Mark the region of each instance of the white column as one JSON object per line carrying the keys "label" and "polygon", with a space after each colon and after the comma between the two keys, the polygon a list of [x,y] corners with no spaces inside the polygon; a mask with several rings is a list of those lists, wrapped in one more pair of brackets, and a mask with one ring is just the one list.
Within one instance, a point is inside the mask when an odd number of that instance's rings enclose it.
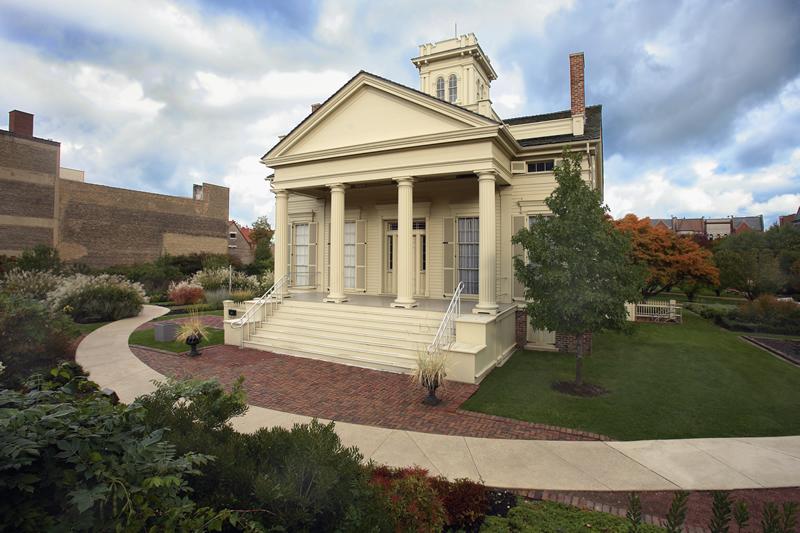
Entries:
{"label": "white column", "polygon": [[391,307],[411,308],[417,305],[413,297],[413,242],[412,237],[413,215],[413,179],[409,177],[396,178],[398,193],[398,236],[396,272],[397,278],[397,296]]}
{"label": "white column", "polygon": [[344,230],[345,186],[341,184],[333,184],[329,186],[331,193],[331,207],[330,266],[329,294],[324,301],[328,302],[339,303],[347,300],[344,293]]}
{"label": "white column", "polygon": [[[289,254],[288,246],[289,240],[288,201],[288,191],[281,189],[275,189],[276,201],[275,238],[274,277],[275,281],[287,275],[287,269]],[[286,294],[286,284],[284,283],[281,293]]]}
{"label": "white column", "polygon": [[477,172],[479,184],[479,294],[479,302],[472,311],[476,313],[496,314],[498,307],[496,300],[496,218],[495,195],[495,171],[489,170]]}

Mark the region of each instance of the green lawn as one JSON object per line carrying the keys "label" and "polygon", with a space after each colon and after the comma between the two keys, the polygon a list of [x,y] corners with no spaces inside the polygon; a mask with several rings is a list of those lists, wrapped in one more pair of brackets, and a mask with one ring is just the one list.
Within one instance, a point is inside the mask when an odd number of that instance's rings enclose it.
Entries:
{"label": "green lawn", "polygon": [[[129,344],[150,347],[173,352],[180,353],[188,351],[191,348],[183,342],[174,341],[170,342],[157,342],[154,338],[154,329],[134,331],[129,338]],[[222,344],[224,341],[224,332],[222,329],[208,328],[209,336],[198,345],[198,349],[213,345]]]}
{"label": "green lawn", "polygon": [[112,322],[98,322],[96,323],[89,323],[83,324],[79,323],[75,323],[75,328],[78,334],[77,336],[88,334],[101,327]]}
{"label": "green lawn", "polygon": [[462,406],[466,409],[524,420],[590,431],[623,440],[669,438],[800,435],[800,369],[738,338],[738,334],[721,329],[692,313],[685,311],[683,325],[636,324],[632,335],[606,333],[595,336],[593,354],[584,361],[585,380],[611,390],[607,395],[591,398],[579,398],[558,393],[551,389],[551,382],[574,379],[574,355],[557,353],[519,351],[502,367],[494,370],[481,385],[477,393]]}

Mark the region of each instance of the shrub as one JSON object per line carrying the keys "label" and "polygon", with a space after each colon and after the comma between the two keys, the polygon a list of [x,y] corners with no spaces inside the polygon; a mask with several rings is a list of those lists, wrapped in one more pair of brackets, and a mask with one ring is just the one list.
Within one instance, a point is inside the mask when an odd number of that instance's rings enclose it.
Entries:
{"label": "shrub", "polygon": [[222,288],[218,289],[205,291],[205,301],[208,306],[213,309],[223,309],[223,302],[226,300],[231,299],[231,295],[226,288]]}
{"label": "shrub", "polygon": [[761,296],[754,300],[743,303],[737,308],[726,312],[716,311],[710,306],[699,310],[701,316],[712,319],[719,325],[728,329],[750,332],[794,334],[800,334],[800,305],[790,301],[781,301],[771,296]]}
{"label": "shrub", "polygon": [[218,254],[200,253],[175,256],[164,255],[155,263],[170,266],[177,268],[183,276],[189,276],[203,269],[209,269],[226,268],[231,265],[237,268],[241,265],[238,259],[232,257],[226,254]]}
{"label": "shrub", "polygon": [[77,322],[81,323],[98,322],[116,320],[138,315],[146,301],[144,289],[140,284],[131,282],[121,277],[105,274],[94,276],[77,274],[62,281],[59,286],[48,295],[47,302],[53,311],[65,311]]}
{"label": "shrub", "polygon": [[49,292],[53,291],[63,279],[60,276],[50,271],[26,270],[15,268],[7,273],[5,277],[0,284],[3,291],[28,298],[41,301],[45,300]]}
{"label": "shrub", "polygon": [[24,250],[19,258],[16,262],[16,267],[22,270],[39,271],[49,271],[58,272],[63,268],[63,264],[60,259],[58,251],[50,246],[42,245],[38,245],[31,249]]}
{"label": "shrub", "polygon": [[220,530],[225,526],[253,529],[230,510],[217,511],[199,508],[193,503],[187,480],[199,473],[199,469],[211,459],[207,456],[191,453],[176,454],[174,447],[163,440],[164,430],[148,428],[144,422],[144,410],[137,404],[116,406],[109,399],[87,387],[82,376],[68,377],[69,381],[60,387],[57,380],[50,390],[35,389],[25,393],[0,390],[0,449],[14,450],[14,454],[0,454],[0,510],[5,528],[21,531],[194,531]]}
{"label": "shrub", "polygon": [[201,270],[195,273],[190,279],[190,283],[201,286],[205,290],[210,290],[227,289],[230,283],[231,290],[239,290],[258,291],[261,286],[260,280],[255,276],[249,276],[241,272],[235,270],[231,271],[227,268],[213,268]]}
{"label": "shrub", "polygon": [[189,305],[202,302],[204,298],[204,288],[198,285],[190,282],[183,281],[176,284],[174,282],[170,285],[168,294],[170,301],[178,305]]}
{"label": "shrub", "polygon": [[72,344],[75,334],[74,327],[67,317],[61,313],[55,313],[42,303],[22,297],[0,293],[0,346],[2,361],[6,368],[0,376],[0,385],[14,386],[19,383],[32,372],[43,371],[52,367],[60,360],[73,358]]}
{"label": "shrub", "polygon": [[456,480],[452,482],[443,477],[436,477],[431,480],[433,486],[444,507],[447,519],[446,523],[449,528],[460,531],[477,531],[484,520],[489,506],[487,489],[484,485],[465,478]]}
{"label": "shrub", "polygon": [[243,413],[246,407],[240,381],[227,393],[215,380],[161,383],[155,392],[139,399],[153,427],[168,426],[167,436],[181,453],[191,450],[215,456],[216,460],[201,466],[202,476],[190,480],[195,500],[202,505],[254,510],[252,517],[268,529],[291,531],[388,531],[392,529],[387,521],[385,507],[378,493],[368,484],[368,474],[361,464],[362,457],[356,448],[345,448],[333,429],[333,424],[324,425],[315,421],[286,430],[282,428],[262,429],[252,434],[241,434],[230,428],[229,419]]}
{"label": "shrub", "polygon": [[111,267],[105,270],[105,273],[119,275],[124,277],[132,281],[142,284],[147,294],[151,296],[151,301],[157,301],[160,293],[166,293],[171,283],[179,281],[184,277],[183,273],[177,267],[158,261],[151,263],[146,263]]}
{"label": "shrub", "polygon": [[386,467],[378,467],[372,471],[372,484],[380,489],[386,500],[394,522],[398,531],[440,532],[446,523],[446,514],[442,502],[425,470],[420,468],[409,468],[393,469]]}

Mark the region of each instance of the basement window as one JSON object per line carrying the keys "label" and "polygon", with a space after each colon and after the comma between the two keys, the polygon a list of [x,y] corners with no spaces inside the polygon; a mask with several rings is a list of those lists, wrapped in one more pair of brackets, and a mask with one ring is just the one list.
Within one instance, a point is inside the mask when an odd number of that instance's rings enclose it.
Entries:
{"label": "basement window", "polygon": [[553,171],[554,167],[554,162],[553,158],[548,160],[532,161],[527,161],[527,169],[529,173],[540,172],[544,172]]}

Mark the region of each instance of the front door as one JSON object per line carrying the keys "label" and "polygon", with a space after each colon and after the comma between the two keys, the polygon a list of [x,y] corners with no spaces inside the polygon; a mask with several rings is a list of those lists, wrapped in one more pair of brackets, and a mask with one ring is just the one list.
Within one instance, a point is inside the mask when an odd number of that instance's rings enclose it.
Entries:
{"label": "front door", "polygon": [[[413,222],[412,231],[412,288],[415,296],[425,296],[427,292],[427,281],[426,276],[427,254],[426,224],[424,219],[420,219]],[[389,221],[385,223],[384,254],[384,293],[397,295],[397,253],[399,240],[397,232],[397,221]]]}

